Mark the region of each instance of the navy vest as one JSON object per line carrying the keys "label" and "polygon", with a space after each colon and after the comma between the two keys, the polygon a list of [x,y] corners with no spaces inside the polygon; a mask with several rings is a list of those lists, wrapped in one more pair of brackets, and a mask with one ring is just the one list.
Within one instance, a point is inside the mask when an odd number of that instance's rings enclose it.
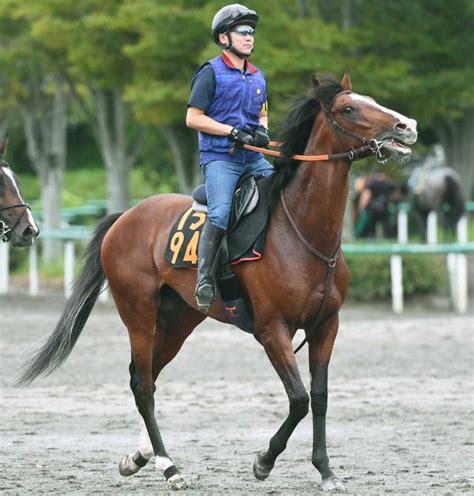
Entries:
{"label": "navy vest", "polygon": [[[230,67],[224,62],[224,58],[220,55],[208,62],[214,69],[216,80],[216,87],[214,99],[205,114],[219,122],[242,129],[246,127],[252,132],[259,124],[259,116],[263,105],[267,99],[266,81],[262,73],[252,65],[248,65],[244,73],[235,67]],[[201,166],[213,160],[228,160],[244,164],[258,160],[263,154],[240,149],[234,156],[229,156],[229,150],[233,143],[227,136],[219,136],[198,132]]]}

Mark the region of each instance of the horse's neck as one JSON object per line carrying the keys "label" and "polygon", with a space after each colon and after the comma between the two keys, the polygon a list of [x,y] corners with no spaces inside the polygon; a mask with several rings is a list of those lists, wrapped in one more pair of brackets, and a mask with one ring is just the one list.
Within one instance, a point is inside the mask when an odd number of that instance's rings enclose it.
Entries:
{"label": "horse's neck", "polygon": [[[314,247],[328,256],[332,256],[338,247],[340,242],[342,227],[348,192],[348,175],[350,167],[345,159],[337,161],[305,162],[300,165],[296,174],[285,191],[285,197],[292,215],[298,227],[308,242]],[[319,132],[313,133],[306,147],[305,154],[331,154],[338,153],[342,150],[335,150],[333,137],[325,130],[320,128]]]}

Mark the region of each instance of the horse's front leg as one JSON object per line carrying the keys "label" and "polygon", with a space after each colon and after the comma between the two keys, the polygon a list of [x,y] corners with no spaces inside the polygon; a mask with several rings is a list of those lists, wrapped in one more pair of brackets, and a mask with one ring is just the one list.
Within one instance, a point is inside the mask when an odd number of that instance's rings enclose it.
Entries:
{"label": "horse's front leg", "polygon": [[319,472],[322,478],[322,489],[325,491],[333,491],[344,490],[344,486],[330,468],[326,445],[326,421],[328,390],[328,367],[339,325],[338,314],[335,314],[326,321],[321,323],[315,336],[309,340],[309,364],[311,376],[311,403],[313,418],[313,443],[312,462],[314,466]]}
{"label": "horse's front leg", "polygon": [[260,480],[266,479],[274,466],[276,459],[285,449],[289,438],[298,424],[307,414],[309,410],[309,396],[301,380],[292,346],[290,330],[284,325],[280,323],[275,326],[267,333],[258,336],[271,362],[283,383],[289,399],[289,414],[277,432],[271,439],[267,450],[257,454],[254,463],[253,469],[255,477]]}

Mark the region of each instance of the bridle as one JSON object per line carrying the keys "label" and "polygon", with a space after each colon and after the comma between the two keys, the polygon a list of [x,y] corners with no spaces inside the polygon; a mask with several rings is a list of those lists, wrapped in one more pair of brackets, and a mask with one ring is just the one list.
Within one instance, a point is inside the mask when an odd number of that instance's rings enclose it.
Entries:
{"label": "bridle", "polygon": [[384,165],[389,159],[384,157],[381,151],[386,141],[386,140],[367,139],[359,134],[351,131],[342,126],[335,118],[330,110],[336,98],[344,94],[350,94],[351,90],[345,90],[336,94],[332,99],[328,106],[321,102],[321,106],[324,112],[325,118],[328,121],[340,147],[343,149],[339,134],[342,133],[360,142],[362,146],[356,149],[352,149],[348,152],[343,153],[342,155],[347,154],[347,158],[352,161],[361,159],[369,156],[373,154],[378,162]]}
{"label": "bridle", "polygon": [[27,211],[27,209],[31,211],[31,207],[25,203],[21,203],[13,205],[5,206],[0,206],[0,212],[10,209],[20,207],[24,207],[22,212],[12,227],[11,227],[4,221],[0,219],[0,241],[5,242],[10,241],[12,235],[15,229]]}
{"label": "bridle", "polygon": [[[19,203],[19,204],[0,206],[0,213],[6,210],[14,208],[23,208],[23,210],[11,228],[5,221],[0,219],[0,242],[9,242],[14,231],[27,211],[27,209],[31,211],[31,207],[26,203]],[[0,164],[0,168],[4,166],[9,167],[7,163],[2,159]]]}
{"label": "bridle", "polygon": [[[330,110],[336,98],[343,94],[350,94],[351,90],[345,90],[338,93],[333,97],[328,106],[321,102],[321,107],[334,135],[338,142],[340,147],[343,148],[339,134],[342,133],[360,142],[361,146],[357,148],[351,148],[351,150],[337,154],[311,155],[294,155],[288,158],[295,160],[308,162],[327,161],[347,159],[351,162],[359,160],[373,155],[379,163],[384,164],[389,160],[383,156],[382,150],[387,140],[368,139],[343,127],[335,118]],[[244,148],[250,150],[277,157],[284,157],[283,153],[275,150],[247,145],[243,145]],[[269,146],[274,147],[279,147],[281,143],[274,141],[270,141]]]}

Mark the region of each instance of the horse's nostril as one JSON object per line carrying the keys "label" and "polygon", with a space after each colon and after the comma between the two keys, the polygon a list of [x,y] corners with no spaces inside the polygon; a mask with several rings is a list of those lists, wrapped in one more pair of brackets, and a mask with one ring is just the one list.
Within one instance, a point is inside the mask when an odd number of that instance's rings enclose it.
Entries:
{"label": "horse's nostril", "polygon": [[39,231],[31,226],[28,226],[23,232],[23,236],[22,234],[23,239],[31,239],[35,237],[39,234]]}
{"label": "horse's nostril", "polygon": [[407,129],[407,125],[406,124],[402,122],[399,122],[394,125],[394,129],[397,131],[405,131]]}

